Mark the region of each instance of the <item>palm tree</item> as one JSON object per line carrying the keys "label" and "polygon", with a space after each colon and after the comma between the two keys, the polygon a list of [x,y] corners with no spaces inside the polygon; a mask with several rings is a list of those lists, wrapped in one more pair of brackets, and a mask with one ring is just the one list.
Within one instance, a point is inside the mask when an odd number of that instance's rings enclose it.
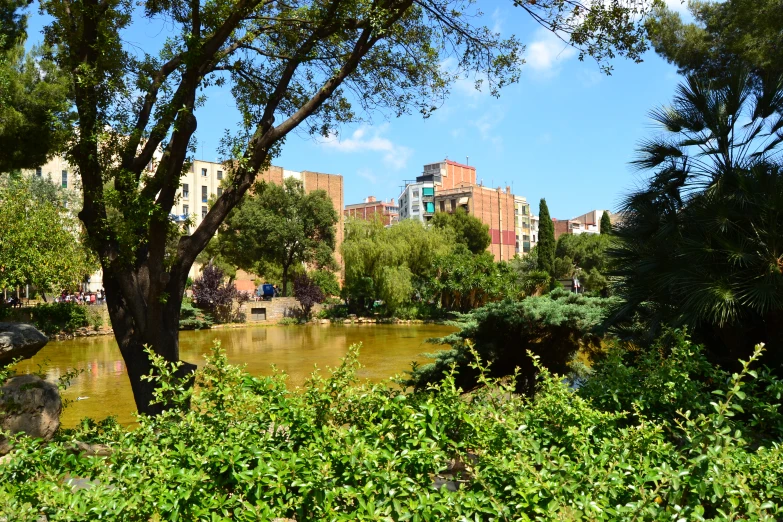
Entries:
{"label": "palm tree", "polygon": [[678,87],[673,105],[652,111],[652,118],[664,129],[661,135],[642,144],[635,165],[644,171],[653,171],[643,188],[628,195],[623,204],[623,222],[613,231],[618,241],[611,253],[618,282],[615,292],[623,299],[611,321],[617,326],[634,324],[651,339],[664,326],[690,326],[699,340],[705,342],[717,357],[733,358],[743,354],[759,341],[766,341],[770,346],[768,362],[778,367],[783,361],[783,173],[779,146],[783,141],[783,84],[780,79],[755,86],[746,72],[735,72],[729,81],[718,85],[694,76]]}

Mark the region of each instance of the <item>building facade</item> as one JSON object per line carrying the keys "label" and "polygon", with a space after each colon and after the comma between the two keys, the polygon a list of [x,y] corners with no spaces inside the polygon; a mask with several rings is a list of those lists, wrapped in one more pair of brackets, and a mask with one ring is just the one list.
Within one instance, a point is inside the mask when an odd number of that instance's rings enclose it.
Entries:
{"label": "building facade", "polygon": [[483,223],[488,225],[491,242],[488,250],[492,253],[496,261],[508,261],[516,255],[516,237],[515,198],[508,186],[504,192],[501,188],[493,189],[477,185],[464,184],[450,189],[436,189],[434,199],[436,212],[453,212],[461,208],[477,218]]}
{"label": "building facade", "polygon": [[[181,223],[190,217],[191,221],[188,231],[190,233],[196,229],[209,211],[209,202],[222,195],[222,185],[229,169],[221,163],[198,160],[194,160],[187,172],[180,178],[180,188],[174,205],[171,210],[171,218]],[[286,170],[281,167],[271,166],[265,171],[258,174],[256,179],[282,185],[284,179],[292,177],[302,182],[305,191],[325,190],[338,215],[338,222],[336,226],[336,249],[335,256],[338,264],[343,265],[339,252],[344,233],[343,195],[344,191],[342,175],[307,171],[302,172]],[[75,171],[62,157],[54,157],[42,167],[24,172],[28,175],[48,178],[61,186],[70,190],[82,191],[79,176]],[[94,291],[102,287],[102,272],[90,276],[89,290]],[[196,266],[191,269],[191,277],[196,275]]]}
{"label": "building facade", "polygon": [[429,221],[434,214],[435,210],[434,200],[435,188],[434,182],[430,181],[414,181],[406,184],[399,197],[399,219],[415,219],[425,223]]}
{"label": "building facade", "polygon": [[515,229],[516,241],[516,253],[521,256],[528,254],[532,248],[531,241],[531,219],[530,206],[527,202],[525,197],[519,196],[514,196]]}
{"label": "building facade", "polygon": [[538,242],[539,236],[539,216],[532,215],[530,216],[531,236],[531,250],[536,247]]}
{"label": "building facade", "polygon": [[400,208],[396,204],[393,198],[389,202],[379,201],[373,196],[368,196],[362,203],[346,205],[344,211],[344,217],[366,220],[372,220],[379,218],[385,227],[398,222],[400,215]]}

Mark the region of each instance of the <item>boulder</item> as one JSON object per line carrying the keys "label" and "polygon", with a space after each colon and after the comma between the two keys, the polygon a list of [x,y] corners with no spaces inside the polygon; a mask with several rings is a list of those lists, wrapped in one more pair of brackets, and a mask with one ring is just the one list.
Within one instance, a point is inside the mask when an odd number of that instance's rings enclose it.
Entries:
{"label": "boulder", "polygon": [[0,365],[8,363],[17,358],[30,358],[48,343],[48,338],[33,326],[29,324],[0,322]]}
{"label": "boulder", "polygon": [[[29,436],[49,440],[58,428],[60,423],[59,419],[62,408],[62,403],[57,386],[42,379],[35,375],[21,375],[10,378],[0,390],[0,428],[13,434],[23,432]],[[10,447],[6,438],[0,436],[0,455],[7,453]]]}

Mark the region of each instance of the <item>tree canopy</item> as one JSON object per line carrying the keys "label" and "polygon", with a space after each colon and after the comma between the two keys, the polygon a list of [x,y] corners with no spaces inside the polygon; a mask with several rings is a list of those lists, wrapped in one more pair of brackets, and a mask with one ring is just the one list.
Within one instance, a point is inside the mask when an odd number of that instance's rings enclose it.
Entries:
{"label": "tree canopy", "polygon": [[491,242],[491,238],[489,234],[489,227],[476,217],[469,214],[465,210],[460,208],[451,213],[441,212],[437,212],[430,221],[430,225],[439,228],[448,228],[452,230],[457,243],[465,245],[471,253],[478,254],[484,252],[489,246]]}
{"label": "tree canopy", "polygon": [[58,291],[65,289],[76,289],[96,267],[95,260],[80,241],[83,230],[75,216],[65,207],[66,195],[46,180],[20,177],[0,179],[0,268],[0,288],[5,289],[30,284],[45,292]]}
{"label": "tree canopy", "polygon": [[225,220],[218,237],[221,251],[226,259],[243,269],[261,274],[264,262],[279,266],[282,272],[282,293],[287,296],[289,272],[292,266],[306,264],[318,268],[337,269],[334,254],[338,215],[325,191],[319,189],[306,194],[301,182],[293,178],[286,178],[283,185],[261,182],[257,184],[252,195],[244,200]]}
{"label": "tree canopy", "polygon": [[768,76],[773,78],[783,73],[783,56],[780,51],[783,47],[783,3],[779,0],[727,0],[722,2],[704,1],[688,1],[688,7],[695,21],[688,23],[684,22],[680,14],[664,7],[657,8],[654,15],[647,20],[647,25],[649,37],[657,53],[678,67],[681,73],[692,74],[698,73],[714,78],[723,78],[731,69],[747,68],[760,77]]}
{"label": "tree canopy", "polygon": [[600,225],[600,234],[610,234],[612,231],[612,224],[610,216],[608,211],[604,211],[601,218]]}

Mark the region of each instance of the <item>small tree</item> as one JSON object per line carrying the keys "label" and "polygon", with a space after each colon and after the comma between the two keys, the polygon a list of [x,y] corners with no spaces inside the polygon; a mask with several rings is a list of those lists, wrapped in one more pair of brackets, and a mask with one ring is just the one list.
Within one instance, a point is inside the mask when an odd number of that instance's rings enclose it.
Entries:
{"label": "small tree", "polygon": [[321,288],[317,284],[305,274],[296,277],[294,281],[294,297],[299,301],[304,319],[309,320],[312,314],[312,309],[315,305],[323,302],[325,298],[324,294]]}
{"label": "small tree", "polygon": [[608,212],[604,211],[601,218],[600,225],[600,234],[610,234],[612,231],[612,225],[610,217]]}
{"label": "small tree", "polygon": [[479,254],[487,250],[491,242],[491,238],[489,234],[489,227],[477,218],[469,214],[464,210],[460,208],[452,213],[439,212],[435,214],[429,223],[438,228],[454,230],[456,243],[463,244],[474,254]]}
{"label": "small tree", "polygon": [[282,186],[263,182],[256,185],[253,196],[245,201],[228,216],[218,237],[224,257],[244,270],[260,272],[259,263],[275,264],[282,269],[282,293],[287,296],[289,272],[292,267],[303,264],[313,265],[318,268],[336,268],[333,255],[335,247],[335,226],[338,221],[338,216],[331,201],[323,189],[305,193],[302,183],[293,178],[287,178]]}
{"label": "small tree", "polygon": [[249,297],[246,292],[241,292],[229,281],[224,282],[224,271],[212,264],[208,264],[203,268],[201,276],[196,279],[193,284],[193,300],[197,307],[207,311],[219,322],[225,323],[234,320],[239,317],[234,311],[234,303],[241,304],[248,301]]}
{"label": "small tree", "polygon": [[554,232],[554,226],[548,210],[546,200],[542,198],[540,202],[539,217],[540,222],[539,227],[538,258],[539,268],[547,273],[552,277],[554,273],[554,263],[556,246]]}

